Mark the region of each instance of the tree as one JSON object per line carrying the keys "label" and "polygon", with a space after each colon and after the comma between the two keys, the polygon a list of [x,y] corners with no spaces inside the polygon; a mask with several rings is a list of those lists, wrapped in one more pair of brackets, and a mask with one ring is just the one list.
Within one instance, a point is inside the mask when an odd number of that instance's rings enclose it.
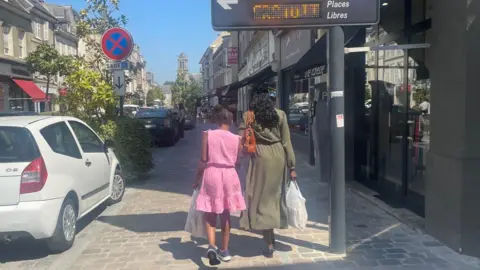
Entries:
{"label": "tree", "polygon": [[172,87],[172,99],[173,103],[177,105],[183,103],[186,109],[194,111],[196,106],[197,100],[200,96],[202,86],[191,76],[187,79],[185,72],[180,69],[177,73],[177,77],[175,82]]}
{"label": "tree", "polygon": [[164,82],[164,85],[173,85],[176,83],[173,81],[168,81],[168,80]]}
{"label": "tree", "polygon": [[160,87],[155,87],[147,92],[147,105],[153,105],[155,100],[159,100],[163,103],[165,99],[165,95]]}
{"label": "tree", "polygon": [[417,81],[414,83],[415,87],[413,95],[413,99],[415,103],[415,109],[420,109],[418,107],[422,102],[431,100],[430,99],[430,92],[431,82],[428,78],[427,80],[421,80]]}
{"label": "tree", "polygon": [[48,98],[50,84],[53,78],[58,75],[63,76],[70,74],[73,70],[72,68],[73,58],[69,56],[64,56],[60,55],[58,51],[52,46],[46,43],[41,43],[34,52],[29,53],[26,59],[27,66],[32,73],[38,73],[44,76],[46,81],[46,98]]}
{"label": "tree", "polygon": [[85,61],[81,60],[74,61],[75,71],[65,77],[65,86],[67,87],[68,91],[66,96],[62,97],[61,102],[66,109],[66,113],[79,118],[96,127],[100,125],[103,120],[112,119],[115,114],[115,106],[116,102],[115,98],[115,94],[110,83],[103,80],[101,75],[98,71],[91,69]]}

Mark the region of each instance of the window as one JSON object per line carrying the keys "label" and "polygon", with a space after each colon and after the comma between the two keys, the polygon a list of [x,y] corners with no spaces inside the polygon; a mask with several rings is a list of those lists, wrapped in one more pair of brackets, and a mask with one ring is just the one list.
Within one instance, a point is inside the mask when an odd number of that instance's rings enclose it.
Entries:
{"label": "window", "polygon": [[74,158],[80,159],[81,155],[78,147],[75,141],[73,136],[65,122],[61,122],[59,123],[53,124],[42,129],[40,132],[52,150],[56,153]]}
{"label": "window", "polygon": [[26,56],[25,36],[25,31],[21,30],[19,30],[18,33],[18,39],[19,53],[19,57],[22,58]]}
{"label": "window", "polygon": [[3,33],[4,49],[4,54],[6,55],[10,55],[14,52],[11,49],[12,44],[11,43],[10,37],[11,31],[11,27],[7,26],[3,26],[2,29]]}
{"label": "window", "polygon": [[0,163],[25,162],[29,162],[39,157],[40,155],[36,144],[33,138],[28,130],[24,128],[16,127],[0,127]]}
{"label": "window", "polygon": [[41,21],[37,18],[34,21],[34,26],[33,28],[35,37],[38,39],[41,39],[42,35],[42,30],[43,25]]}
{"label": "window", "polygon": [[88,153],[104,153],[104,144],[92,130],[83,124],[78,122],[72,121],[68,121],[73,130],[79,142],[83,152]]}
{"label": "window", "polygon": [[48,41],[49,39],[49,22],[47,21],[45,21],[43,27],[44,32],[43,35],[43,39],[44,41]]}

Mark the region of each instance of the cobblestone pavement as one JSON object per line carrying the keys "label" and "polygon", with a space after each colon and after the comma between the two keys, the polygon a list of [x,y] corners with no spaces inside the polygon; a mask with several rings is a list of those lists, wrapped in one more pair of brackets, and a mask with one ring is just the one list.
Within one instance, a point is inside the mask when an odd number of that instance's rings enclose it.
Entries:
{"label": "cobblestone pavement", "polygon": [[[192,192],[191,187],[199,155],[200,132],[204,125],[192,131],[174,147],[157,149],[155,153],[156,166],[151,178],[146,184],[130,188],[127,192],[123,202],[107,209],[101,208],[84,220],[81,231],[73,248],[60,255],[48,255],[40,243],[17,243],[7,246],[0,244],[0,269],[209,269],[207,262],[203,257],[207,242],[202,239],[194,239],[187,233],[183,231]],[[260,254],[264,245],[259,233],[232,229],[231,244],[232,262],[221,265],[217,268],[254,269],[413,269],[418,270],[441,269],[480,269],[479,260],[459,255],[427,235],[412,230],[366,200],[352,192],[347,191],[348,254],[344,257],[328,253],[328,186],[314,181],[314,170],[306,162],[306,156],[297,154],[297,163],[300,187],[307,200],[309,219],[308,227],[303,231],[293,229],[277,231],[281,252],[277,252],[274,259],[266,259]],[[233,221],[237,228],[239,214],[235,214]]]}

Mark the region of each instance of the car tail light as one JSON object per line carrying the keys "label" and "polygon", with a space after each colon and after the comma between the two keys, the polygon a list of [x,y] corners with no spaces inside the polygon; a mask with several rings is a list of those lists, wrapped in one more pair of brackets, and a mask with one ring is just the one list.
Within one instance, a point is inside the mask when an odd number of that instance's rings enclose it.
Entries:
{"label": "car tail light", "polygon": [[39,157],[31,162],[25,169],[22,173],[21,177],[20,194],[32,193],[40,191],[44,186],[47,180],[48,174],[43,158]]}
{"label": "car tail light", "polygon": [[170,125],[170,121],[167,119],[165,119],[163,124],[165,127],[169,127]]}

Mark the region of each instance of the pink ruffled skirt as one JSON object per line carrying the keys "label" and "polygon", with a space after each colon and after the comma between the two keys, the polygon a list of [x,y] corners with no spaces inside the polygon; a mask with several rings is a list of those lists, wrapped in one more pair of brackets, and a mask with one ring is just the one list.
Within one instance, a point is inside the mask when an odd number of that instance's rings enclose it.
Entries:
{"label": "pink ruffled skirt", "polygon": [[196,210],[209,213],[221,214],[226,210],[232,213],[242,211],[246,209],[245,200],[243,196],[239,178],[235,168],[226,168],[210,166],[207,166],[204,171],[202,184],[196,202]]}

